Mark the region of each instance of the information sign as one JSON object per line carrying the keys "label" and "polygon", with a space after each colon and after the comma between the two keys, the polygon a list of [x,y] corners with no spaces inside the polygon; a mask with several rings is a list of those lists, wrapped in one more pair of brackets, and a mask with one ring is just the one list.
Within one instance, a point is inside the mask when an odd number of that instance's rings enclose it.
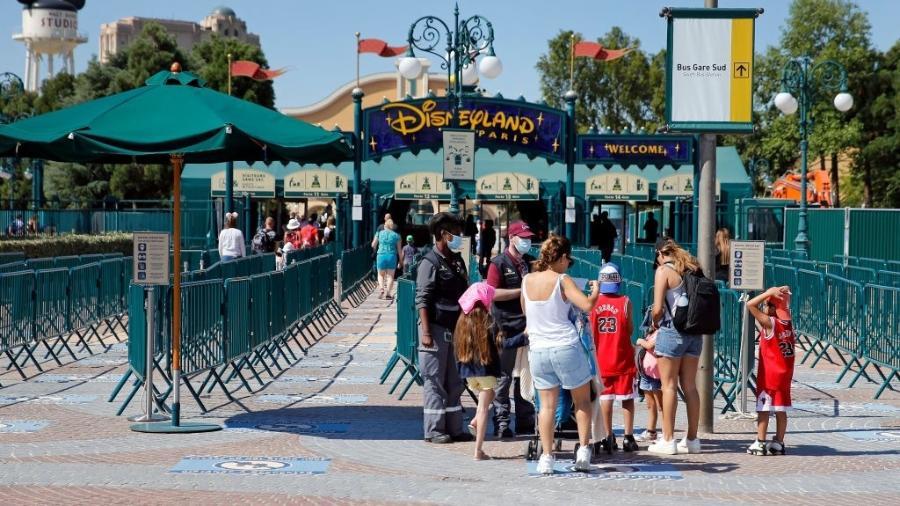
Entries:
{"label": "information sign", "polygon": [[475,131],[467,130],[443,128],[443,180],[448,181],[474,181],[475,135]]}
{"label": "information sign", "polygon": [[764,290],[764,263],[765,241],[742,241],[732,240],[730,248],[730,261],[729,284],[732,289],[739,290]]}
{"label": "information sign", "polygon": [[143,285],[169,285],[169,234],[164,232],[134,232],[133,237],[133,283]]}

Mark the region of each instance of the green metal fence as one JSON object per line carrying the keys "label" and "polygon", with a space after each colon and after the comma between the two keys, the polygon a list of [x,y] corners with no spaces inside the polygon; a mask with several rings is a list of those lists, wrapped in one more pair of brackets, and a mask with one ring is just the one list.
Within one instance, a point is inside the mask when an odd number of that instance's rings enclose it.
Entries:
{"label": "green metal fence", "polygon": [[370,245],[364,245],[357,248],[343,251],[341,254],[341,270],[340,274],[341,284],[341,299],[346,299],[364,283],[373,279],[372,250]]}

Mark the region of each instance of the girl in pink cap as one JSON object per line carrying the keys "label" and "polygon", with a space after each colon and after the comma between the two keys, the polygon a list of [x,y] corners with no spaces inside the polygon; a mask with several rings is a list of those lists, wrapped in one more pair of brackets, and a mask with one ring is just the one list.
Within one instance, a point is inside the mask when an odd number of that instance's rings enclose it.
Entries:
{"label": "girl in pink cap", "polygon": [[489,460],[482,448],[485,437],[489,412],[500,371],[499,349],[503,346],[503,337],[489,312],[495,293],[494,287],[483,282],[471,284],[458,301],[462,312],[457,322],[453,338],[453,344],[460,377],[466,381],[469,389],[478,393],[478,404],[475,416],[468,427],[476,441],[474,460]]}
{"label": "girl in pink cap", "polygon": [[[791,406],[791,387],[795,358],[795,336],[792,326],[790,308],[790,291],[788,285],[769,289],[747,302],[748,309],[755,318],[760,329],[759,342],[759,358],[757,376],[757,439],[746,451],[753,455],[785,455],[784,439],[787,425],[787,411]],[[776,422],[775,436],[771,442],[766,441],[770,412],[775,412]],[[764,301],[766,305],[764,312],[758,308]]]}

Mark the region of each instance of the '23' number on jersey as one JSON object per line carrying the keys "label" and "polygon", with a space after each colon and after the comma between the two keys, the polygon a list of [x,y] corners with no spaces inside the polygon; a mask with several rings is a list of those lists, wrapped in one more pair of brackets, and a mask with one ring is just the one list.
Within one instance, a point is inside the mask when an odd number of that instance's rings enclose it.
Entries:
{"label": "'23' number on jersey", "polygon": [[597,333],[615,333],[617,330],[617,317],[601,317],[597,319]]}

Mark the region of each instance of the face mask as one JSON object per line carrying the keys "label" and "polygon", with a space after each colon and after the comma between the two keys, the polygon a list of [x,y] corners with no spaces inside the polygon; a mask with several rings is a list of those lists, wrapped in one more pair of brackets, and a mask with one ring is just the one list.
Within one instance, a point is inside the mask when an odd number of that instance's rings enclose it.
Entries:
{"label": "face mask", "polygon": [[451,234],[451,238],[448,242],[448,247],[453,250],[458,249],[462,246],[462,242],[463,240],[462,236],[459,236]]}
{"label": "face mask", "polygon": [[518,238],[517,242],[515,243],[515,247],[518,253],[522,255],[526,254],[530,250],[532,243],[531,239]]}

